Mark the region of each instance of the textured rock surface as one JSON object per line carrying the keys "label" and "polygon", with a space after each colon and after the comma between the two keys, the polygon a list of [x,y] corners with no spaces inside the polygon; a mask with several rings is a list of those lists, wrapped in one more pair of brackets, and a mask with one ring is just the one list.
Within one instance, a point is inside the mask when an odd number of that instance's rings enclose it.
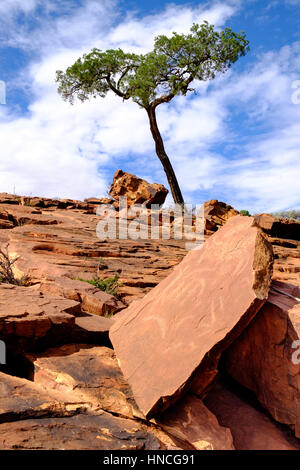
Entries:
{"label": "textured rock surface", "polygon": [[90,403],[78,400],[76,394],[74,397],[59,391],[50,390],[46,390],[42,387],[25,379],[8,375],[0,372],[0,422],[11,421],[23,419],[29,419],[33,417],[52,416],[70,416],[76,413],[83,412],[93,409]]}
{"label": "textured rock surface", "polygon": [[7,284],[0,284],[0,338],[5,341],[7,348],[15,352],[38,347],[38,345],[61,342],[65,336],[71,332],[74,325],[75,319],[74,315],[80,313],[80,305],[77,301],[67,300],[59,297],[45,296],[35,291],[30,288],[15,286]]}
{"label": "textured rock surface", "polygon": [[11,449],[61,450],[159,450],[161,447],[161,443],[153,434],[148,432],[143,426],[131,420],[122,419],[103,412],[96,415],[78,415],[70,417],[35,419],[0,424],[0,449],[4,450]]}
{"label": "textured rock surface", "polygon": [[[258,399],[277,421],[290,425],[295,431],[296,435],[300,438],[300,364],[294,364],[292,360],[293,355],[297,350],[292,348],[293,341],[300,340],[300,302],[281,293],[271,290],[269,298],[259,314],[226,353],[226,368],[231,375],[244,386],[254,391]],[[300,289],[293,285],[277,282],[272,285],[283,292],[300,297]]]}
{"label": "textured rock surface", "polygon": [[132,174],[124,172],[121,170],[117,170],[114,176],[113,182],[111,186],[109,194],[113,198],[118,202],[120,196],[126,196],[128,206],[135,204],[144,204],[147,208],[152,204],[157,204],[162,205],[165,201],[168,191],[162,184],[155,183],[151,184],[144,180]]}
{"label": "textured rock surface", "polygon": [[229,428],[232,434],[235,449],[240,450],[300,450],[300,442],[291,436],[287,429],[278,425],[261,409],[230,390],[223,383],[218,383],[213,388],[205,399],[205,404],[217,418],[220,424]]}
{"label": "textured rock surface", "polygon": [[48,389],[62,390],[71,393],[71,396],[76,396],[83,402],[90,402],[106,411],[113,412],[124,416],[133,417],[134,415],[142,417],[134,402],[131,391],[123,376],[116,359],[113,350],[106,347],[78,345],[73,344],[54,349],[48,350],[37,356],[26,355],[33,367],[31,379],[36,383],[41,385]]}
{"label": "textured rock surface", "polygon": [[57,297],[58,296],[73,300],[80,302],[81,308],[84,312],[100,315],[110,315],[126,307],[123,303],[114,296],[100,290],[96,287],[88,283],[78,280],[74,280],[64,277],[57,277],[50,279],[44,280],[37,286],[37,290],[47,295],[51,294]]}
{"label": "textured rock surface", "polygon": [[174,435],[179,437],[192,445],[194,449],[201,450],[234,450],[233,442],[231,433],[229,429],[224,427],[219,424],[216,418],[203,403],[202,401],[192,394],[188,394],[175,405],[165,412],[157,421],[167,431]]}
{"label": "textured rock surface", "polygon": [[191,251],[169,277],[165,279],[139,302],[136,302],[119,314],[110,331],[110,337],[122,370],[132,388],[138,406],[148,417],[167,407],[180,396],[193,378],[193,388],[200,394],[216,374],[217,363],[221,353],[233,341],[261,307],[267,298],[272,270],[272,248],[258,229],[254,226],[252,218],[238,216],[233,218],[204,244],[203,248]]}
{"label": "textured rock surface", "polygon": [[211,200],[204,203],[205,230],[213,232],[217,230],[227,222],[230,218],[239,214],[233,207],[217,200]]}

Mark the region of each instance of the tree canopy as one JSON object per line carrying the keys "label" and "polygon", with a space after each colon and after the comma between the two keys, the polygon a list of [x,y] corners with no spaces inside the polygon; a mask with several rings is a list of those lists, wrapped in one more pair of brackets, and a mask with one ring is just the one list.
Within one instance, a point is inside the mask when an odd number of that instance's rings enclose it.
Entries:
{"label": "tree canopy", "polygon": [[73,103],[75,97],[82,101],[98,96],[105,97],[108,91],[112,91],[124,100],[131,99],[143,108],[155,107],[161,103],[168,102],[177,95],[183,95],[192,90],[189,85],[195,80],[207,81],[214,78],[218,72],[224,73],[241,56],[245,55],[248,49],[248,42],[243,31],[239,35],[228,28],[220,32],[214,30],[214,26],[205,21],[202,25],[194,24],[187,35],[174,32],[171,37],[161,35],[155,38],[153,51],[146,54],[127,53],[120,49],[115,50],[111,49],[104,51],[95,48],[89,53],[80,58],[64,72],[57,71],[58,90],[64,99]]}
{"label": "tree canopy", "polygon": [[161,104],[170,102],[176,95],[184,95],[193,90],[190,86],[194,80],[205,81],[215,78],[217,73],[224,73],[241,56],[245,55],[249,47],[244,31],[238,34],[227,28],[220,32],[215,30],[214,26],[205,21],[201,25],[195,24],[191,27],[189,34],[179,34],[175,32],[169,37],[162,35],[155,37],[153,50],[146,54],[137,54],[125,52],[120,49],[115,50],[111,49],[104,51],[94,48],[90,53],[85,54],[64,72],[57,70],[58,91],[64,99],[73,103],[76,96],[81,102],[93,97],[105,97],[110,90],[124,100],[132,100],[147,111],[149,119],[151,132],[155,143],[156,152],[164,168],[175,203],[183,204],[183,197],[174,171],[168,156],[165,150],[163,140],[159,130],[156,118],[156,107]]}

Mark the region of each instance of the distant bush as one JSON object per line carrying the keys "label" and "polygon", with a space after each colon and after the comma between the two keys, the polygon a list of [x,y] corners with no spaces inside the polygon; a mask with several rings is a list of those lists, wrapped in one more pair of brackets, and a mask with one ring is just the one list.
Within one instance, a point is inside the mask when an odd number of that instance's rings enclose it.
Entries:
{"label": "distant bush", "polygon": [[251,216],[251,215],[248,210],[241,210],[240,213],[242,216]]}
{"label": "distant bush", "polygon": [[284,211],[272,213],[273,216],[283,218],[291,219],[296,220],[300,220],[300,211],[294,210],[290,210],[288,211]]}

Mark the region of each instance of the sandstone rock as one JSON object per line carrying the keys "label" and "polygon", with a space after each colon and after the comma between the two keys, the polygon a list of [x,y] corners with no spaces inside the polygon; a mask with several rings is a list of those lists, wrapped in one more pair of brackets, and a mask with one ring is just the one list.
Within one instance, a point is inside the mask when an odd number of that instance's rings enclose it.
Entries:
{"label": "sandstone rock", "polygon": [[191,394],[187,395],[164,413],[156,420],[167,432],[176,436],[182,440],[186,440],[192,449],[203,450],[234,450],[232,436],[230,430],[220,425],[215,417],[208,409],[201,400]]}
{"label": "sandstone rock", "polygon": [[267,298],[272,271],[272,249],[251,218],[239,216],[233,218],[204,244],[202,249],[192,250],[172,273],[141,300],[119,314],[110,331],[110,337],[123,372],[133,391],[136,402],[145,415],[149,417],[169,406],[180,397],[187,388],[192,386],[198,393],[202,392],[215,375],[218,361],[221,354],[240,333],[260,309]]}
{"label": "sandstone rock", "polygon": [[6,284],[0,284],[0,338],[5,341],[7,347],[15,353],[37,347],[52,341],[56,344],[69,334],[73,327],[75,319],[74,314],[80,313],[80,304],[77,302],[51,296],[45,296],[35,291],[28,287],[22,287]]}
{"label": "sandstone rock", "polygon": [[232,434],[235,449],[240,450],[300,450],[300,442],[290,436],[288,429],[285,429],[276,423],[262,410],[247,402],[246,399],[234,393],[222,383],[218,383],[213,388],[205,399],[205,404],[214,414],[217,418],[220,424],[229,428]]}
{"label": "sandstone rock", "polygon": [[294,341],[300,341],[300,302],[289,296],[300,297],[300,290],[298,286],[288,284],[280,282],[276,282],[271,285],[282,292],[271,290],[268,300],[257,316],[231,347],[226,352],[224,358],[227,370],[239,383],[255,392],[258,399],[277,421],[291,426],[295,431],[296,436],[300,438],[300,364],[293,362],[293,354],[296,353],[297,360],[297,349],[292,347]]}
{"label": "sandstone rock", "polygon": [[273,237],[277,237],[283,239],[300,240],[300,223],[290,219],[281,218],[277,218],[272,216],[268,214],[262,214],[254,217],[257,223],[262,229],[264,232]]}
{"label": "sandstone rock", "polygon": [[204,203],[205,232],[213,232],[225,224],[230,218],[239,214],[233,207],[223,202],[219,202],[218,200],[211,200]]}
{"label": "sandstone rock", "polygon": [[103,412],[96,415],[78,415],[69,417],[34,419],[30,419],[0,424],[0,449],[5,450],[29,449],[36,450],[154,450],[158,450],[163,446],[158,439],[144,427],[140,424],[131,420],[115,417],[107,413]]}
{"label": "sandstone rock", "polygon": [[104,204],[113,204],[114,200],[114,199],[104,197],[102,198],[98,198],[92,197],[90,198],[84,199],[84,203],[85,202],[89,204],[95,205]]}
{"label": "sandstone rock", "polygon": [[70,342],[84,343],[89,344],[102,344],[100,345],[111,347],[111,343],[108,336],[109,330],[113,323],[114,319],[100,316],[96,316],[92,314],[88,315],[75,318],[75,322],[70,339]]}
{"label": "sandstone rock", "polygon": [[41,385],[48,390],[54,389],[67,392],[73,397],[77,397],[77,401],[92,403],[94,406],[110,412],[129,417],[138,416],[143,417],[135,404],[130,388],[124,379],[123,375],[117,363],[113,350],[105,347],[96,347],[73,344],[50,350],[38,355],[27,355],[26,357],[33,366],[31,379],[36,383]]}
{"label": "sandstone rock", "polygon": [[166,198],[168,191],[163,185],[156,183],[151,184],[144,180],[132,174],[124,172],[121,170],[117,170],[114,175],[113,183],[112,183],[109,194],[113,198],[118,202],[120,196],[126,196],[128,206],[132,206],[134,204],[144,204],[147,208],[152,204],[157,204],[162,205]]}
{"label": "sandstone rock", "polygon": [[47,294],[51,294],[80,302],[82,311],[98,315],[110,315],[126,307],[125,304],[112,295],[111,295],[88,283],[78,280],[74,280],[64,277],[59,277],[51,279],[43,280],[38,287],[41,292]]}
{"label": "sandstone rock", "polygon": [[0,422],[42,417],[43,416],[70,416],[81,411],[84,412],[89,409],[93,409],[90,404],[82,401],[78,401],[77,396],[73,397],[60,391],[46,390],[42,387],[25,379],[8,375],[0,372]]}

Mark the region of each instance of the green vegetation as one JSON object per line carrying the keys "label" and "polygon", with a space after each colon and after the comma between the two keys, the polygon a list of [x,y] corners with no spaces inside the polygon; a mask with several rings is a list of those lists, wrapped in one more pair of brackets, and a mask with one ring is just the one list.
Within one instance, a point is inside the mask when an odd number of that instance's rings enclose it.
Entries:
{"label": "green vegetation", "polygon": [[190,85],[195,81],[207,81],[215,78],[218,73],[225,73],[238,58],[245,55],[249,49],[247,40],[244,32],[238,34],[227,28],[220,32],[215,30],[214,26],[205,21],[200,25],[194,24],[187,35],[174,32],[171,37],[161,35],[155,38],[153,51],[145,54],[138,54],[125,52],[121,49],[104,51],[94,48],[89,54],[85,54],[64,72],[57,71],[56,80],[59,84],[58,91],[64,99],[73,104],[75,96],[82,101],[99,96],[104,98],[110,90],[124,101],[131,99],[147,112],[157,155],[161,162],[167,177],[172,194],[175,203],[183,204],[183,197],[174,171],[164,146],[163,140],[158,127],[156,116],[156,107],[163,103],[168,103],[176,96],[181,95],[185,96],[188,92],[195,91]]}
{"label": "green vegetation", "polygon": [[122,285],[122,284],[119,280],[119,275],[115,275],[114,277],[110,278],[102,279],[98,276],[94,276],[91,280],[86,280],[81,278],[77,278],[77,281],[78,280],[89,283],[90,284],[105,292],[114,296],[117,295],[119,287],[123,286]]}
{"label": "green vegetation", "polygon": [[300,220],[300,211],[298,210],[290,210],[288,211],[284,211],[272,213],[273,216],[277,217],[290,219],[297,220],[297,221]]}
{"label": "green vegetation", "polygon": [[241,210],[240,213],[241,215],[246,216],[251,216],[251,215],[248,210]]}

